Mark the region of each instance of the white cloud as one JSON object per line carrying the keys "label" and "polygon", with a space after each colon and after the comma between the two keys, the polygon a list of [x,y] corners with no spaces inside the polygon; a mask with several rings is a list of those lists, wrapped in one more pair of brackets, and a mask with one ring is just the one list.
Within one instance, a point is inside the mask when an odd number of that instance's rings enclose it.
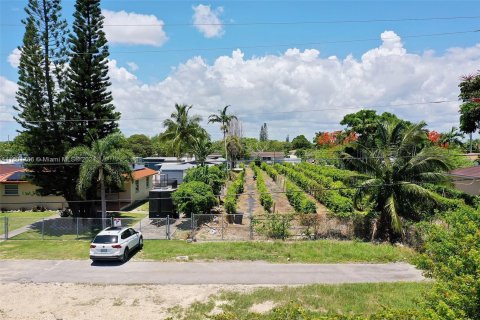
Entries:
{"label": "white cloud", "polygon": [[9,55],[7,59],[7,60],[9,63],[13,68],[17,68],[18,67],[20,63],[20,59],[21,51],[17,48],[16,48],[12,50],[12,51]]}
{"label": "white cloud", "polygon": [[164,25],[164,22],[153,15],[140,14],[132,12],[120,11],[117,12],[108,10],[101,10],[105,18],[104,23],[105,24],[104,28],[107,38],[110,43],[126,44],[131,45],[142,45],[161,46],[169,39],[163,29]]}
{"label": "white cloud", "polygon": [[139,66],[134,62],[127,62],[127,66],[129,67],[130,71],[134,72],[135,71],[139,69]]}
{"label": "white cloud", "polygon": [[[225,105],[232,105],[230,110],[240,115],[246,135],[257,136],[262,123],[267,121],[271,137],[283,140],[288,133],[292,137],[298,134],[304,134],[311,138],[315,131],[333,130],[341,128],[339,122],[345,114],[357,111],[362,107],[385,106],[442,100],[455,100],[449,103],[376,108],[379,113],[386,111],[393,112],[400,117],[413,121],[425,120],[435,130],[446,130],[453,125],[458,126],[458,83],[461,75],[475,72],[480,64],[480,44],[467,48],[452,48],[438,56],[429,51],[422,54],[409,53],[403,46],[400,37],[391,31],[382,33],[382,44],[364,53],[360,59],[350,56],[343,59],[334,56],[321,58],[320,52],[314,49],[300,50],[292,47],[282,54],[248,58],[238,49],[232,52],[232,56],[220,56],[209,65],[201,56],[194,57],[176,67],[168,77],[157,83],[146,84],[130,75],[112,77],[114,101],[125,119],[142,118],[135,121],[127,120],[121,122],[121,126],[126,133],[141,132],[152,135],[162,131],[162,120],[169,117],[175,103],[194,104],[193,112],[206,116]],[[218,128],[208,125],[208,129],[216,139],[221,136]],[[115,65],[110,74],[121,73]],[[318,112],[311,109],[331,109]],[[291,113],[277,113],[283,111],[298,111]]]}
{"label": "white cloud", "polygon": [[14,111],[12,107],[15,103],[15,93],[17,89],[17,84],[13,82],[2,76],[0,76],[0,132],[2,133],[0,136],[0,140],[6,139],[7,131],[13,134],[15,130],[12,130],[16,123],[12,122]]}
{"label": "white cloud", "polygon": [[192,9],[194,10],[193,19],[193,23],[196,29],[200,32],[207,38],[221,37],[225,33],[223,25],[221,20],[219,17],[223,12],[223,7],[219,7],[213,10],[211,9],[210,5],[204,5],[200,4],[197,6],[193,6]]}

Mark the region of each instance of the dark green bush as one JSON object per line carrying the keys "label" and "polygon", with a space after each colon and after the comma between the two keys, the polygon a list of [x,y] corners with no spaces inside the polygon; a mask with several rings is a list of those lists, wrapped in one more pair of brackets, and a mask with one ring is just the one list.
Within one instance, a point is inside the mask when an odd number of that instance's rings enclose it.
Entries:
{"label": "dark green bush", "polygon": [[253,163],[250,164],[256,176],[256,181],[257,189],[259,193],[260,202],[266,211],[270,211],[273,205],[273,199],[267,187],[263,178],[262,173],[258,166],[257,166]]}
{"label": "dark green bush", "polygon": [[188,216],[192,214],[209,213],[212,208],[217,204],[217,199],[213,193],[212,187],[200,181],[183,182],[172,195],[173,201],[178,210]]}
{"label": "dark green bush", "polygon": [[225,175],[223,171],[217,166],[210,166],[212,167],[204,166],[201,166],[189,169],[188,169],[185,176],[183,180],[185,182],[199,181],[205,183],[210,186],[211,186],[213,191],[215,195],[219,194],[223,185],[225,182]]}
{"label": "dark green bush", "polygon": [[235,180],[231,183],[227,190],[226,195],[224,201],[224,207],[227,214],[237,214],[237,201],[238,195],[244,191],[245,171],[246,170],[242,170],[237,176]]}

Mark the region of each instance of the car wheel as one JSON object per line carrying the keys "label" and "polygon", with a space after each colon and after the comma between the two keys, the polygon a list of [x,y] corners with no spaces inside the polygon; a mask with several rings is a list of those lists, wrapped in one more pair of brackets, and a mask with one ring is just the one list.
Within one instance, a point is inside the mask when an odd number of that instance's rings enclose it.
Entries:
{"label": "car wheel", "polygon": [[138,247],[140,251],[143,247],[143,237],[140,237]]}
{"label": "car wheel", "polygon": [[128,246],[126,249],[125,247],[124,253],[121,260],[123,262],[127,262],[129,257],[129,251]]}

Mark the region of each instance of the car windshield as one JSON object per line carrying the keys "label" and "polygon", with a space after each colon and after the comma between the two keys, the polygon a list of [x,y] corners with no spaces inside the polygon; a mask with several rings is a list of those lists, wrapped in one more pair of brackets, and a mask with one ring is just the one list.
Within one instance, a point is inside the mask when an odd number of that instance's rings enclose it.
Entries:
{"label": "car windshield", "polygon": [[106,244],[113,243],[117,243],[118,237],[113,235],[100,235],[96,236],[93,242],[94,243],[101,243]]}

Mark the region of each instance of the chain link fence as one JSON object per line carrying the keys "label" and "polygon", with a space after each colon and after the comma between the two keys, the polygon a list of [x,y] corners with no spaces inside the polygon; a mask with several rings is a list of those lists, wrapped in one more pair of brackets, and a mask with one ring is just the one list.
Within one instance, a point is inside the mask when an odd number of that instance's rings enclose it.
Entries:
{"label": "chain link fence", "polygon": [[221,241],[240,241],[273,239],[294,240],[299,240],[325,238],[341,238],[350,239],[355,237],[355,225],[350,222],[343,222],[321,217],[314,214],[266,214],[253,216],[249,214],[195,214],[187,218],[151,218],[147,216],[134,218],[83,218],[61,217],[56,216],[40,219],[31,216],[27,217],[6,217],[0,218],[0,240],[91,240],[98,232],[107,227],[119,225],[131,227],[143,233],[144,239],[170,240]]}

